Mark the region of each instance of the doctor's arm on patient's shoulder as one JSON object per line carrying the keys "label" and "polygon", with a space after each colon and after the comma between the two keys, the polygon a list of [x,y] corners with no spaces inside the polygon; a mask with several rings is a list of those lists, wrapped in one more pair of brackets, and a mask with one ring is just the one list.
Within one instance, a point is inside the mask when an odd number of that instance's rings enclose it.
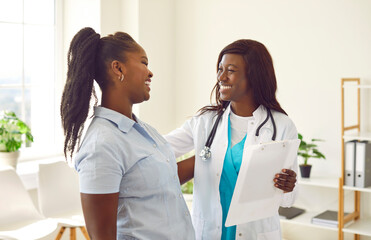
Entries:
{"label": "doctor's arm on patient's shoulder", "polygon": [[187,182],[193,178],[194,176],[195,157],[196,156],[193,156],[177,163],[178,167],[178,174],[179,180],[181,185]]}

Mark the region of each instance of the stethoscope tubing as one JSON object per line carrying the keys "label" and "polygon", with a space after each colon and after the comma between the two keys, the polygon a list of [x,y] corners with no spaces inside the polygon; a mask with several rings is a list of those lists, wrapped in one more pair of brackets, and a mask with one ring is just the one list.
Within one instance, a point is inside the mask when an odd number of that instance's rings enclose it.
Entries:
{"label": "stethoscope tubing", "polygon": [[[225,108],[223,108],[223,110],[219,113],[217,118],[207,139],[206,143],[204,147],[200,153],[200,157],[205,161],[211,158],[211,154],[210,149],[216,133],[218,125],[223,114],[224,114]],[[260,130],[267,122],[270,118],[272,122],[273,128],[272,141],[275,141],[276,137],[276,125],[270,109],[266,107],[267,111],[267,116],[265,120],[259,125],[256,131],[255,136],[259,136]]]}

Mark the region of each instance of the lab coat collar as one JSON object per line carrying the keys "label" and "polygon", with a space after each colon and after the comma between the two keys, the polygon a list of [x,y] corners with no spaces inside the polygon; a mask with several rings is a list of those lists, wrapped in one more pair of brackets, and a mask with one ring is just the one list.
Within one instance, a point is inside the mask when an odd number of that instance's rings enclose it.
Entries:
{"label": "lab coat collar", "polygon": [[[261,105],[253,112],[253,116],[256,124],[260,125],[265,119],[267,115],[267,111],[265,107],[262,105]],[[228,121],[228,117],[231,111],[231,104],[229,104],[226,109],[223,116],[223,120]],[[266,122],[262,128],[272,128],[272,122],[270,118],[269,120],[267,123]],[[272,114],[273,116],[273,113]]]}

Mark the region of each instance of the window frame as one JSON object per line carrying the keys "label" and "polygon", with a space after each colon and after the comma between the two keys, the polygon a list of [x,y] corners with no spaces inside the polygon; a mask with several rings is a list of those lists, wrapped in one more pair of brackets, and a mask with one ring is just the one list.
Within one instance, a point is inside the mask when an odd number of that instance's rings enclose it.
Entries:
{"label": "window frame", "polygon": [[[51,118],[53,119],[52,132],[49,133],[53,139],[53,143],[44,147],[39,146],[37,147],[33,146],[27,147],[23,145],[20,151],[21,153],[18,162],[26,162],[63,156],[63,134],[60,117],[60,102],[63,89],[64,80],[63,79],[64,67],[63,54],[64,56],[63,27],[63,0],[54,0],[54,80],[54,88],[49,90],[54,90],[53,94],[53,110]],[[1,84],[0,89],[5,89],[9,88],[16,89],[21,89],[22,93],[21,114],[20,118],[24,120],[25,114],[25,106],[27,102],[24,92],[28,89],[32,89],[32,83],[25,83],[25,71],[24,58],[23,60],[23,65],[21,74],[22,78],[21,83],[17,84]],[[21,22],[22,26],[26,25],[24,21]],[[10,23],[12,22],[0,21],[3,23]],[[22,11],[24,11],[24,5],[22,5]],[[24,34],[23,36],[23,47],[24,45]],[[25,50],[22,49],[23,55]]]}

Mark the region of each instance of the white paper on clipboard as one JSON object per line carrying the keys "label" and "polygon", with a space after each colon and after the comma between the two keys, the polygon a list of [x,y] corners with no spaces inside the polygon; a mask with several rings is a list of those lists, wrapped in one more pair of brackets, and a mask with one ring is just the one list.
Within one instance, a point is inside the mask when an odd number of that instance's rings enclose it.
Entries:
{"label": "white paper on clipboard", "polygon": [[284,168],[288,168],[292,166],[297,156],[298,147],[300,143],[299,139],[275,142],[271,142],[257,145],[248,146],[244,154],[228,214],[225,225],[227,227],[273,216],[277,213],[283,196],[283,191],[275,187],[273,181],[275,174],[280,172]]}

